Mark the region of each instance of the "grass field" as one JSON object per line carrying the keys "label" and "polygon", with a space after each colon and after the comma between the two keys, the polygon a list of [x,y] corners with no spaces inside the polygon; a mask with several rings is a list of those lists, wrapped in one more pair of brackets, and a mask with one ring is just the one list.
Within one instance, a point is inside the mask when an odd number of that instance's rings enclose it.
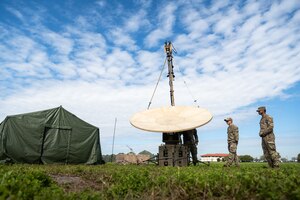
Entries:
{"label": "grass field", "polygon": [[266,168],[266,163],[242,163],[240,168],[223,168],[221,163],[216,163],[209,166],[204,165],[185,167],[160,167],[152,165],[119,165],[108,163],[109,164],[98,166],[70,165],[28,165],[24,164],[6,165],[0,165],[0,199],[246,199],[300,199],[300,164],[296,163],[285,163],[280,166],[280,169],[274,169]]}

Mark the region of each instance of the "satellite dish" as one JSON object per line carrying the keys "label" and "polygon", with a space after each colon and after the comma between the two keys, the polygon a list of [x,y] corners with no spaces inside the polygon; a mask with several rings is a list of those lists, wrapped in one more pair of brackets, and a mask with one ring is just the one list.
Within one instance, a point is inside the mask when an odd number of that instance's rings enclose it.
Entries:
{"label": "satellite dish", "polygon": [[163,133],[179,132],[193,129],[204,125],[211,121],[213,115],[207,110],[202,108],[190,106],[167,106],[169,107],[164,107],[152,109],[147,110],[139,112],[133,115],[130,120],[130,123],[135,127],[142,130],[154,132],[165,132]]}

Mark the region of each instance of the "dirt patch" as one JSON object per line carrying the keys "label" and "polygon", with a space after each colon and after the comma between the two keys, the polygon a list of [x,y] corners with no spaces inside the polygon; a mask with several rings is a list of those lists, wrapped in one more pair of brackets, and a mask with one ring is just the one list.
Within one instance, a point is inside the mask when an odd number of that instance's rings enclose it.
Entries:
{"label": "dirt patch", "polygon": [[81,177],[72,175],[63,175],[57,174],[55,175],[51,174],[50,176],[57,184],[63,188],[65,192],[79,192],[85,190],[89,190],[98,191],[104,188],[103,187],[102,185],[89,180],[85,180]]}

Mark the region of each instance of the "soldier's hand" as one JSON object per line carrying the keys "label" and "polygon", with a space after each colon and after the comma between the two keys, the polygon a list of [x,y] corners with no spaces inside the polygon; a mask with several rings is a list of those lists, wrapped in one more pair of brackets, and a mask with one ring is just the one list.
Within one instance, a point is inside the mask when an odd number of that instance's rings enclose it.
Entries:
{"label": "soldier's hand", "polygon": [[264,132],[262,132],[261,135],[261,137],[264,137],[268,135],[268,133]]}

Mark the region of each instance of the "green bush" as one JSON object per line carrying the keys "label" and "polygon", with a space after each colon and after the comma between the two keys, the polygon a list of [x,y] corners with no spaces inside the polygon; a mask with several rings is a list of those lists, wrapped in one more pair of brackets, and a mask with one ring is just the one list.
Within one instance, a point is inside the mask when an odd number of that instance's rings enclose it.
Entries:
{"label": "green bush", "polygon": [[62,190],[56,185],[46,173],[39,171],[34,170],[28,166],[19,166],[15,167],[12,167],[12,169],[5,168],[1,168],[0,173],[0,183],[1,181],[0,190],[0,195],[1,199],[31,199],[40,197],[41,198],[50,197],[54,197],[58,194],[62,194]]}
{"label": "green bush", "polygon": [[[140,166],[134,165],[128,165],[124,166],[110,163],[105,165],[97,166],[69,165],[0,165],[0,199],[100,199],[300,199],[300,165],[296,163],[285,163],[280,166],[280,169],[273,169],[267,168],[265,163],[241,163],[241,167],[223,168],[221,163],[212,163],[210,167],[203,165],[199,166],[179,167],[160,167],[153,165]],[[57,177],[65,178],[71,182],[60,182],[55,179]]]}

